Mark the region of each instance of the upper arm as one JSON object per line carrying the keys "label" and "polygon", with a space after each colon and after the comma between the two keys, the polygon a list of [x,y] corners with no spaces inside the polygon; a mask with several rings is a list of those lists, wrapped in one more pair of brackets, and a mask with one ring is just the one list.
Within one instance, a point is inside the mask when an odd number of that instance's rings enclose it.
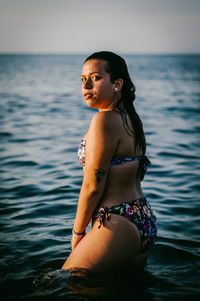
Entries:
{"label": "upper arm", "polygon": [[[87,134],[87,140],[86,144],[85,157],[84,178],[94,184],[100,182],[98,179],[101,179],[101,172],[106,174],[109,168],[110,163],[115,152],[119,141],[118,132],[118,119],[115,112],[98,112],[93,118],[91,122],[89,130]],[[99,171],[100,178],[97,176]]]}

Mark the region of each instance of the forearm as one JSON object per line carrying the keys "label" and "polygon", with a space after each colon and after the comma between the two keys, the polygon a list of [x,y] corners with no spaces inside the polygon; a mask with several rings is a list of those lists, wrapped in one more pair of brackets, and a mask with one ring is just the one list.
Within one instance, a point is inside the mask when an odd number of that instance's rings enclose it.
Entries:
{"label": "forearm", "polygon": [[76,216],[74,224],[74,230],[77,232],[83,232],[86,228],[88,225],[96,207],[97,207],[99,201],[102,195],[102,190],[101,190],[96,187],[92,187],[89,185],[83,184],[81,188],[78,204],[77,209]]}

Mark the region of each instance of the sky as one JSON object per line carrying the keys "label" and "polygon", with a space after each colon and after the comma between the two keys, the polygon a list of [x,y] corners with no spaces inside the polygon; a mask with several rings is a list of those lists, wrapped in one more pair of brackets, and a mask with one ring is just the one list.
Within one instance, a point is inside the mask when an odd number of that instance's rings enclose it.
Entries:
{"label": "sky", "polygon": [[89,53],[101,50],[108,50],[126,54],[139,54],[200,53],[200,0],[97,0],[0,0],[0,53],[33,53],[78,54]]}

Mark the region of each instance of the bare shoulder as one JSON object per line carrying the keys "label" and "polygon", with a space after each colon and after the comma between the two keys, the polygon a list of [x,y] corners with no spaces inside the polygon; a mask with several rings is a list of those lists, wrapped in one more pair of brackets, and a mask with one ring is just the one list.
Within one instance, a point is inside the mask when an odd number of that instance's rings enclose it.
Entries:
{"label": "bare shoulder", "polygon": [[101,127],[103,129],[109,130],[113,131],[115,128],[115,130],[119,128],[121,124],[121,117],[119,113],[112,111],[102,111],[104,112],[99,112],[94,115],[91,122],[91,128]]}
{"label": "bare shoulder", "polygon": [[94,115],[91,122],[89,129],[87,138],[88,144],[92,146],[91,150],[95,148],[95,154],[96,152],[100,153],[102,152],[104,153],[103,157],[106,158],[105,153],[106,152],[109,157],[109,163],[113,155],[119,141],[119,127],[118,122],[119,124],[119,118],[117,112],[107,111],[105,112],[99,112]]}

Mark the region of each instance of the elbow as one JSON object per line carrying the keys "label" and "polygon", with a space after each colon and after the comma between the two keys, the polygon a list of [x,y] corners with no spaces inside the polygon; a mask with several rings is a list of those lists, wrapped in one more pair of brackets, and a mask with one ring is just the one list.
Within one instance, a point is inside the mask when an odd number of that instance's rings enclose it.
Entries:
{"label": "elbow", "polygon": [[94,185],[90,183],[84,183],[83,188],[86,194],[88,194],[89,198],[93,199],[97,199],[101,197],[102,193],[102,188],[100,189],[99,185]]}

